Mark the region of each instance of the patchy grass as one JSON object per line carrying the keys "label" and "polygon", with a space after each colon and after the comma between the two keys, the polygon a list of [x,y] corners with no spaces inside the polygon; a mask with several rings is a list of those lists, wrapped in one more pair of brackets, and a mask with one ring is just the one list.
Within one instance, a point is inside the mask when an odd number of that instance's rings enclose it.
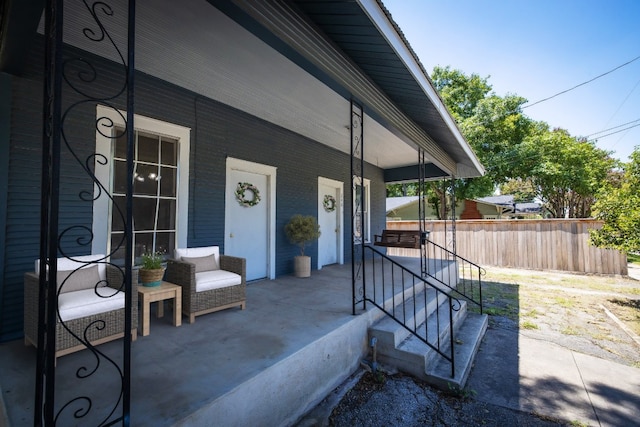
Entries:
{"label": "patchy grass", "polygon": [[[517,285],[531,285],[554,286],[584,290],[619,293],[634,295],[640,295],[640,284],[635,280],[618,276],[588,275],[541,271],[498,268],[487,268],[487,273],[483,280],[491,282],[506,283]],[[484,291],[484,281],[483,283],[483,293]]]}
{"label": "patchy grass", "polygon": [[640,300],[635,300],[623,298],[610,298],[604,305],[620,320],[632,330],[635,334],[640,336]]}
{"label": "patchy grass", "polygon": [[[604,306],[637,335],[640,336],[640,297],[640,281],[620,277],[568,274],[550,272],[523,270],[497,269],[489,268],[483,282],[483,296],[484,312],[491,316],[500,316],[512,320],[523,330],[535,330],[542,333],[553,332],[567,336],[582,337],[613,355],[617,355],[631,365],[639,363],[640,353],[621,328],[613,322],[600,306]],[[480,311],[471,304],[468,308],[473,311]]]}
{"label": "patchy grass", "polygon": [[565,335],[580,335],[580,330],[571,325],[569,325],[562,329],[560,332]]}
{"label": "patchy grass", "polygon": [[530,330],[535,329],[539,329],[539,326],[535,323],[529,320],[524,320],[520,322],[520,327],[523,329],[528,329]]}
{"label": "patchy grass", "polygon": [[[518,319],[520,310],[519,305],[519,287],[516,285],[488,281],[483,283],[483,288],[482,286],[484,311],[487,315],[502,316],[514,320]],[[479,312],[478,306],[468,305],[470,311]]]}

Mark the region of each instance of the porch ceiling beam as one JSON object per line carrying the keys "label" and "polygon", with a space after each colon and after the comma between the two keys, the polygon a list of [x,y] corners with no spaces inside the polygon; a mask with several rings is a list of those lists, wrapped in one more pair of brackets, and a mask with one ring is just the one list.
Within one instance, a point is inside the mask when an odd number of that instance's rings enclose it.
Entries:
{"label": "porch ceiling beam", "polygon": [[[420,176],[420,165],[413,165],[415,166],[410,166],[388,169],[384,170],[384,183],[390,183],[415,182],[419,180]],[[437,179],[450,178],[446,173],[434,164],[425,164],[423,172],[425,180],[433,180]]]}
{"label": "porch ceiling beam", "polygon": [[246,0],[234,0],[234,4],[302,55],[309,61],[351,92],[356,97],[379,116],[385,118],[389,124],[402,132],[415,145],[424,149],[433,163],[448,174],[457,175],[457,164],[428,134],[397,107],[392,100],[330,41],[320,35],[320,31],[315,29],[314,24],[308,21],[290,4],[281,0],[262,2]]}

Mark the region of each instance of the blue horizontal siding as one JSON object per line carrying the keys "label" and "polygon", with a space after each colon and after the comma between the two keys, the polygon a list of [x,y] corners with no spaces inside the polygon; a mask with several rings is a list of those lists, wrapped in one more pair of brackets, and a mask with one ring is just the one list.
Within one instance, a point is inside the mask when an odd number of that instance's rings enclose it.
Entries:
{"label": "blue horizontal siding", "polygon": [[[318,176],[345,182],[344,252],[348,262],[350,247],[350,157],[346,154],[230,107],[142,73],[137,73],[135,88],[135,113],[191,128],[188,224],[188,246],[224,245],[225,191],[226,160],[228,156],[277,167],[276,256],[276,276],[292,273],[292,260],[299,250],[285,238],[284,226],[293,214],[317,215],[317,198]],[[33,270],[34,260],[38,257],[39,235],[41,133],[41,70],[42,38],[36,41],[36,54],[31,57],[24,76],[12,79],[11,144],[9,157],[4,268],[3,272],[0,341],[13,339],[22,335],[23,274]],[[63,150],[62,158],[63,172],[60,192],[61,228],[79,224],[91,228],[92,204],[77,199],[79,191],[93,189],[90,178],[79,168],[75,159]],[[95,103],[80,104],[65,124],[65,129],[75,150],[83,160],[95,150]],[[364,175],[371,180],[372,230],[384,229],[385,213],[385,194],[382,170],[367,164]],[[84,53],[96,65],[101,77],[91,90],[109,94],[119,85],[122,70],[114,64]],[[90,249],[79,247],[66,239],[65,243],[71,253],[89,253]],[[66,106],[79,99],[65,85],[64,100]],[[317,258],[317,242],[307,249],[310,256]],[[125,109],[123,100],[115,100],[114,106]]]}

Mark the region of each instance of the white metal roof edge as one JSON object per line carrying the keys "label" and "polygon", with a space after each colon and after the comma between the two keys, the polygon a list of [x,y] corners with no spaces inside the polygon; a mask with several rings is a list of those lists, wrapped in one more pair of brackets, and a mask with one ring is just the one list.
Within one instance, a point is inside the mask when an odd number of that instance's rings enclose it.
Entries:
{"label": "white metal roof edge", "polygon": [[363,10],[397,54],[398,58],[402,60],[416,80],[420,85],[429,99],[436,108],[460,146],[468,156],[480,175],[484,175],[485,170],[468,143],[464,138],[459,129],[430,80],[420,63],[417,60],[406,39],[399,34],[389,16],[381,6],[378,0],[357,0]]}

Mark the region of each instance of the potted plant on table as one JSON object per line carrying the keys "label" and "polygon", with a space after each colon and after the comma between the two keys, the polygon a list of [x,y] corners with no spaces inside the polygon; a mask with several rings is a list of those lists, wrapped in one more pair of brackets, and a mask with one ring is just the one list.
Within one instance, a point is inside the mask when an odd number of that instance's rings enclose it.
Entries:
{"label": "potted plant on table", "polygon": [[292,217],[285,227],[285,232],[290,242],[300,247],[300,255],[294,258],[294,272],[296,277],[309,277],[311,270],[311,257],[305,255],[304,250],[306,245],[319,237],[321,233],[320,228],[315,217],[311,216],[304,216],[299,214]]}
{"label": "potted plant on table", "polygon": [[140,281],[143,285],[148,287],[157,286],[161,284],[163,276],[164,276],[165,268],[163,264],[164,259],[160,252],[146,252],[141,255],[141,265],[139,271],[139,275]]}

